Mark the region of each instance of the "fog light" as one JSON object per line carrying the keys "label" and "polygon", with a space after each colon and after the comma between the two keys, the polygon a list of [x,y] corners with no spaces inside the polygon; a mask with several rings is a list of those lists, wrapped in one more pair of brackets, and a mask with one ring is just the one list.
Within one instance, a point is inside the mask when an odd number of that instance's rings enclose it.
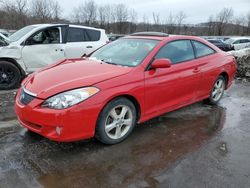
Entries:
{"label": "fog light", "polygon": [[59,136],[61,134],[62,128],[63,127],[58,127],[57,125],[56,130],[56,132]]}

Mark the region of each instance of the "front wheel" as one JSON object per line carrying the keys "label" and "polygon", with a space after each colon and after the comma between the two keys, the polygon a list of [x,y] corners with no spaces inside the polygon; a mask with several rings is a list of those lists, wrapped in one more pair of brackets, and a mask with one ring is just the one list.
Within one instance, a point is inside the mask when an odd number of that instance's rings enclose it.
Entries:
{"label": "front wheel", "polygon": [[17,88],[20,84],[21,80],[21,73],[19,69],[13,64],[9,62],[5,61],[0,61],[0,89],[6,90],[7,89],[13,89]]}
{"label": "front wheel", "polygon": [[224,77],[223,76],[219,76],[215,82],[213,86],[213,88],[210,94],[210,96],[206,101],[207,103],[212,104],[217,104],[221,99],[224,93],[226,86],[226,82]]}
{"label": "front wheel", "polygon": [[105,144],[116,144],[122,141],[128,137],[132,131],[136,123],[136,111],[135,107],[131,101],[125,98],[119,98],[112,101],[105,106],[100,115],[98,119],[96,129],[96,133],[95,137],[100,141]]}

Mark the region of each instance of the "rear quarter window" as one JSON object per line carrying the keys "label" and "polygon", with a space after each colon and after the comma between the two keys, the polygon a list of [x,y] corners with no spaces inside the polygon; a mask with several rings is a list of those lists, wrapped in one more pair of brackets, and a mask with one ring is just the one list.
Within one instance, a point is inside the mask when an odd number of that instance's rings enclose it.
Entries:
{"label": "rear quarter window", "polygon": [[101,32],[97,30],[86,29],[86,31],[85,29],[86,33],[87,37],[85,37],[89,40],[87,41],[99,41],[100,40]]}
{"label": "rear quarter window", "polygon": [[87,29],[81,28],[77,28],[69,27],[68,32],[67,38],[67,42],[85,42],[94,41],[98,41],[100,40],[101,32],[97,30]]}
{"label": "rear quarter window", "polygon": [[214,50],[205,44],[202,43],[197,41],[192,41],[195,48],[196,56],[197,58],[210,55],[215,53],[215,50]]}

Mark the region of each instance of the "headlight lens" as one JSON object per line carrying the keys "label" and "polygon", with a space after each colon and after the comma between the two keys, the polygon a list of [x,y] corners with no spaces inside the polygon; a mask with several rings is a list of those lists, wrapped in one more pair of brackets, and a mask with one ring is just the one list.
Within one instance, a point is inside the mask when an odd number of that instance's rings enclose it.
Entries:
{"label": "headlight lens", "polygon": [[53,109],[64,109],[79,103],[87,99],[100,91],[98,88],[94,87],[86,87],[84,88],[76,89],[61,93],[52,97],[47,99],[42,105],[42,107],[45,107]]}

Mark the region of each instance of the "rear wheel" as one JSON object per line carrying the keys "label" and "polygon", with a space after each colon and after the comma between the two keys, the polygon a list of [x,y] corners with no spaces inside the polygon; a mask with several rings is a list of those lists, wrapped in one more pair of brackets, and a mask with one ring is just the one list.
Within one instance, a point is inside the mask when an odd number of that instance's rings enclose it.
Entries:
{"label": "rear wheel", "polygon": [[206,101],[207,103],[212,104],[217,104],[221,99],[224,93],[225,88],[226,86],[226,82],[224,77],[223,76],[219,76],[215,82],[212,90],[210,94],[210,96]]}
{"label": "rear wheel", "polygon": [[132,102],[125,98],[119,98],[112,101],[105,106],[98,119],[96,129],[96,133],[95,137],[100,141],[105,144],[114,144],[118,143],[122,141],[128,137],[132,131],[136,123],[136,111],[135,107]]}
{"label": "rear wheel", "polygon": [[16,88],[20,85],[21,79],[21,73],[19,69],[13,64],[7,61],[0,61],[0,89],[4,90],[8,89],[12,89]]}

